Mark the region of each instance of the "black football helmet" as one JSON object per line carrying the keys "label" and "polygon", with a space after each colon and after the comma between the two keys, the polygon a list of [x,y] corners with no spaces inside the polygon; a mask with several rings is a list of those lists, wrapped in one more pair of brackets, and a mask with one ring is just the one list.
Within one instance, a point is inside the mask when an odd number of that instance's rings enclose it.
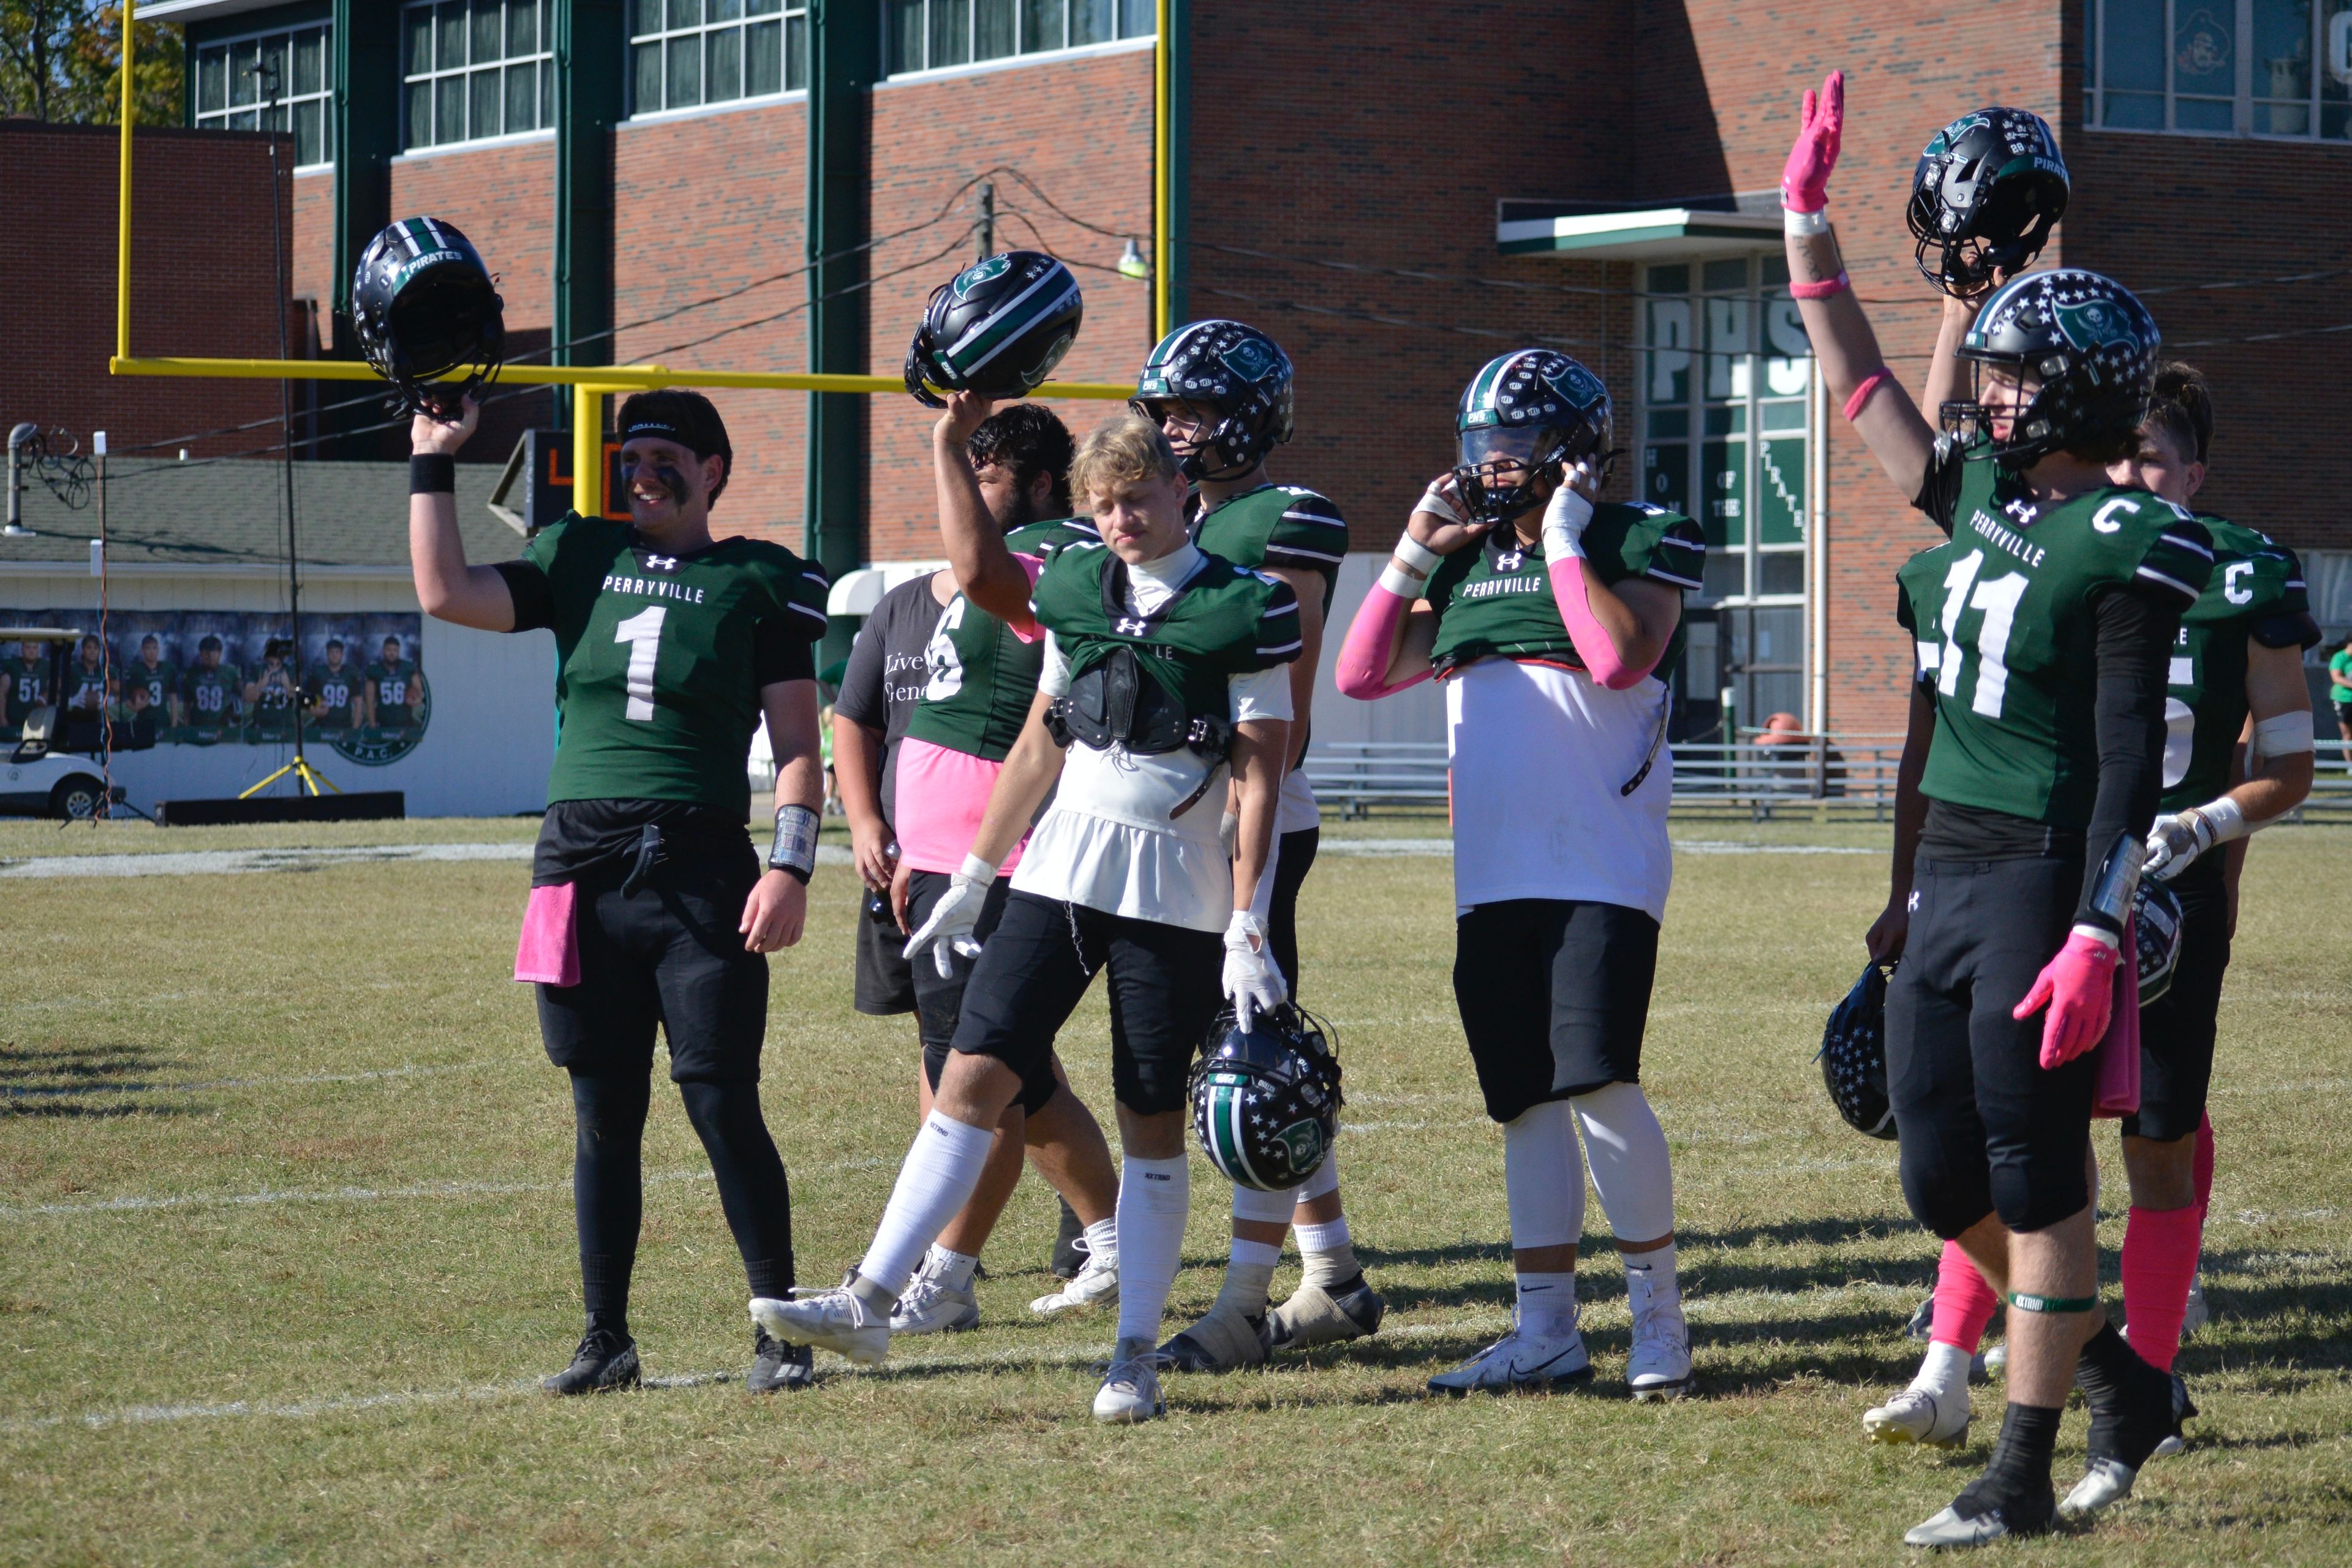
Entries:
{"label": "black football helmet", "polygon": [[1195,1128],[1209,1162],[1237,1185],[1265,1191],[1288,1190],[1310,1177],[1325,1160],[1337,1131],[1341,1100],[1341,1069],[1327,1037],[1336,1035],[1328,1023],[1287,1004],[1257,1017],[1252,1030],[1240,1030],[1234,1009],[1225,1008],[1214,1022],[1189,1077],[1188,1090]]}
{"label": "black football helmet", "polygon": [[2151,878],[2141,878],[2134,893],[2133,927],[2136,948],[2138,1002],[2144,1008],[2166,995],[2172,983],[2182,946],[2183,909],[2178,895],[2170,887]]}
{"label": "black football helmet", "polygon": [[[1499,356],[1484,365],[1463,393],[1457,409],[1458,463],[1452,472],[1471,521],[1496,524],[1520,516],[1545,500],[1570,465],[1590,459],[1601,463],[1605,479],[1613,429],[1611,400],[1602,382],[1580,363],[1557,351],[1529,348]],[[1497,486],[1499,471],[1515,466],[1525,471],[1515,484]]]}
{"label": "black football helmet", "polygon": [[1236,321],[1215,319],[1189,323],[1165,336],[1149,355],[1129,408],[1155,425],[1163,425],[1166,405],[1180,401],[1214,409],[1221,417],[1206,440],[1177,447],[1180,468],[1189,480],[1223,480],[1240,477],[1257,466],[1276,446],[1290,441],[1294,431],[1294,367],[1284,351],[1267,334]]}
{"label": "black football helmet", "polygon": [[1954,297],[1970,298],[1993,281],[1997,272],[2013,276],[2037,258],[2068,205],[2071,183],[2055,138],[2048,123],[2031,111],[1990,106],[1959,118],[1936,134],[1918,159],[1906,216],[1922,275]]}
{"label": "black football helmet", "polygon": [[1842,1118],[1853,1129],[1874,1138],[1891,1141],[1897,1135],[1888,1091],[1885,1058],[1885,1004],[1889,973],[1872,963],[1830,1016],[1817,1057],[1826,1088]]}
{"label": "black football helmet", "polygon": [[998,401],[1024,397],[1045,381],[1074,342],[1083,318],[1083,291],[1066,265],[1040,251],[1018,250],[983,258],[932,293],[911,342],[904,368],[905,385],[917,401],[932,407],[947,406],[931,388],[974,392]]}
{"label": "black football helmet", "polygon": [[1946,424],[1989,432],[1992,426],[1982,399],[1985,367],[1999,366],[2032,391],[2023,407],[2015,412],[2008,439],[1990,442],[1988,454],[2010,468],[2025,468],[2050,453],[2072,449],[2094,441],[2135,442],[2149,405],[2161,340],[2151,314],[2129,290],[2102,275],[2075,268],[2030,272],[2001,286],[1987,300],[1958,353],[1974,366],[1974,399],[1944,408]]}
{"label": "black football helmet", "polygon": [[[496,377],[505,346],[501,300],[492,277],[473,246],[457,227],[434,217],[399,220],[380,232],[365,247],[355,269],[352,293],[352,321],[365,360],[395,388],[398,413],[428,411],[444,419],[455,416],[460,399]],[[470,370],[462,380],[436,381],[449,372]]]}

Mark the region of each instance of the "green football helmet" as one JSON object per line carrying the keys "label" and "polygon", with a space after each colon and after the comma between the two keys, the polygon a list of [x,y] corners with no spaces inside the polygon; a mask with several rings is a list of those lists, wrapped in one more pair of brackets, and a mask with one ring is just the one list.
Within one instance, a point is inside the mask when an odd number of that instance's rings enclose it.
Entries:
{"label": "green football helmet", "polygon": [[906,387],[918,401],[930,407],[947,406],[931,388],[974,392],[998,401],[1024,397],[1045,381],[1074,342],[1083,318],[1083,291],[1065,264],[1042,252],[1020,250],[984,258],[934,291],[910,344],[903,373]]}
{"label": "green football helmet", "polygon": [[1220,1013],[1190,1074],[1188,1091],[1196,1131],[1211,1164],[1235,1184],[1263,1191],[1288,1191],[1311,1176],[1326,1158],[1338,1129],[1338,1115],[1342,1103],[1340,1067],[1327,1038],[1335,1033],[1326,1022],[1286,1004],[1258,1018],[1251,1030],[1242,1030],[1230,1006]]}
{"label": "green football helmet", "polygon": [[1190,323],[1169,334],[1150,353],[1130,409],[1155,425],[1164,425],[1167,405],[1179,401],[1215,410],[1219,419],[1206,437],[1177,447],[1180,466],[1187,479],[1229,479],[1248,473],[1277,445],[1290,441],[1294,428],[1293,366],[1285,352],[1265,332],[1234,321],[1214,319]]}
{"label": "green football helmet", "polygon": [[[1460,397],[1456,420],[1460,458],[1453,475],[1473,522],[1495,524],[1520,516],[1543,502],[1571,464],[1592,459],[1605,468],[1612,455],[1612,408],[1604,384],[1585,366],[1558,351],[1528,348],[1491,359],[1476,374]],[[1503,484],[1501,476],[1514,470],[1519,478]]]}
{"label": "green football helmet", "polygon": [[2012,468],[2029,467],[2044,456],[2094,443],[2135,442],[2150,402],[2161,337],[2150,313],[2126,288],[2099,274],[2076,268],[2027,272],[1991,293],[1957,352],[1974,367],[1974,398],[1942,410],[1947,425],[1990,432],[1990,416],[1982,397],[1985,369],[1999,368],[2032,390],[2023,406],[2014,412],[2009,437],[1990,444],[1989,455]]}

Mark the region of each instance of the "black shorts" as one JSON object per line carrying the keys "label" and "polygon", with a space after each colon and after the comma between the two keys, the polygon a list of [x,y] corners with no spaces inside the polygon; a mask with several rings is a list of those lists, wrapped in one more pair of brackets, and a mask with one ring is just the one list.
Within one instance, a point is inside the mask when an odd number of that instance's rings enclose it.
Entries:
{"label": "black shorts", "polygon": [[[911,980],[928,1080],[936,1091],[955,1035],[964,994],[977,961],[959,955],[943,944],[920,953],[911,963]],[[918,930],[929,919],[952,880],[950,873],[914,870],[909,872],[908,925]],[[1027,1113],[1042,1110],[1060,1087],[1050,1049],[1034,1068],[1024,1073],[1019,1102]],[[984,944],[992,938],[1001,919],[1010,889],[1009,879],[999,877],[992,886],[973,933]],[[948,952],[951,973],[940,974],[934,952]]]}
{"label": "black shorts", "polygon": [[1297,954],[1297,910],[1298,894],[1316,858],[1319,843],[1319,826],[1280,835],[1276,841],[1276,853],[1267,931],[1268,942],[1294,1004],[1300,1000],[1300,981]]}
{"label": "black shorts", "polygon": [[911,963],[903,956],[907,935],[899,930],[887,894],[877,895],[862,884],[858,885],[853,1004],[857,1013],[877,1016],[891,1016],[916,1011],[918,1001]]}
{"label": "black shorts", "polygon": [[2205,1114],[2215,1049],[2219,1003],[2231,952],[2225,859],[2221,852],[2208,851],[2170,884],[2183,907],[2182,945],[2170,989],[2141,1014],[2141,1099],[2138,1112],[2123,1120],[2122,1134],[2168,1142],[2194,1134]]}
{"label": "black shorts", "polygon": [[1902,1183],[1912,1212],[1921,1224],[1949,1240],[1994,1212],[2012,1232],[2036,1232],[2080,1212],[2090,1200],[2085,1169],[2095,1080],[2095,1052],[2053,1071],[2039,1065],[2044,1013],[2018,1021],[2011,1015],[2068,935],[2080,886],[2082,864],[2070,857],[1966,862],[1918,859],[1906,949],[1890,984],[1886,1010],[1887,1085],[1897,1125]]}
{"label": "black shorts", "polygon": [[1457,1005],[1488,1114],[1496,1122],[1511,1122],[1535,1105],[1592,1091],[1616,1082],[1639,1082],[1641,1053],[1656,963],[1659,925],[1646,912],[1625,906],[1586,900],[1511,900],[1475,906],[1459,917],[1454,983]]}
{"label": "black shorts", "polygon": [[574,1072],[602,1077],[650,1070],[657,1025],[667,1037],[674,1081],[757,1081],[765,1031],[769,979],[766,958],[746,951],[739,927],[744,904],[761,872],[748,840],[724,853],[698,848],[657,863],[632,896],[620,892],[630,861],[606,860],[577,877],[576,930],[582,981],[572,987],[535,986],[543,1043],[551,1061]]}
{"label": "black shorts", "polygon": [[1108,969],[1115,1097],[1129,1110],[1149,1116],[1183,1108],[1190,1066],[1222,1004],[1222,934],[1114,915],[1017,890],[1007,897],[1000,921],[973,968],[951,1046],[957,1053],[993,1057],[1023,1077],[1025,1093],[1041,1070],[1050,1073],[1055,1037],[1099,971]]}

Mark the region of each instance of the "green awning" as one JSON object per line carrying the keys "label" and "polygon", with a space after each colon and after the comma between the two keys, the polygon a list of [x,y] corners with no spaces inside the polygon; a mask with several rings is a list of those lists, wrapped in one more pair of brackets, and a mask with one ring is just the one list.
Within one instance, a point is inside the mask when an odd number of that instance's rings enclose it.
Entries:
{"label": "green awning", "polygon": [[1505,254],[1572,252],[1590,259],[1639,258],[1747,252],[1773,244],[1782,228],[1778,214],[1757,214],[1670,207],[1635,211],[1498,220],[1497,248]]}

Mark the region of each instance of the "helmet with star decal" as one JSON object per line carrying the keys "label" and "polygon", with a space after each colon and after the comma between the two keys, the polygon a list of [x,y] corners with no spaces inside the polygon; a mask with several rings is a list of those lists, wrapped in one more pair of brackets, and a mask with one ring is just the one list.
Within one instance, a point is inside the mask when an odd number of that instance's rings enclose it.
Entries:
{"label": "helmet with star decal", "polygon": [[2150,401],[2161,338],[2151,314],[2126,288],[2102,275],[2077,268],[2029,272],[2003,285],[1989,297],[1957,353],[1974,368],[1974,396],[1967,403],[1945,405],[1946,423],[1991,433],[1991,416],[1983,400],[1987,371],[2003,374],[2018,387],[2009,433],[1978,448],[2010,468],[2023,468],[2058,451],[2105,464],[2136,450]]}
{"label": "helmet with star decal", "polygon": [[1231,1007],[1220,1013],[1190,1074],[1188,1090],[1196,1131],[1209,1162],[1235,1184],[1269,1192],[1297,1187],[1320,1167],[1336,1135],[1341,1102],[1340,1068],[1329,1041],[1336,1034],[1326,1021],[1286,1005],[1257,1018],[1250,1030],[1242,1030]]}

